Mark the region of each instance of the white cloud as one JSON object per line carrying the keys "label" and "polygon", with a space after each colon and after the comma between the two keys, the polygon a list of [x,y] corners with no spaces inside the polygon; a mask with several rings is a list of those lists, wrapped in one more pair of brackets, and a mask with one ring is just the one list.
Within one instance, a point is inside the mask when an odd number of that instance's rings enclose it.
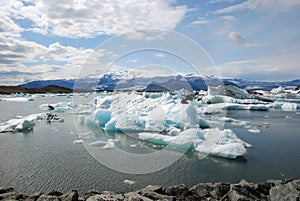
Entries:
{"label": "white cloud", "polygon": [[213,4],[220,3],[230,3],[236,1],[234,0],[209,0],[209,3]]}
{"label": "white cloud", "polygon": [[250,0],[246,0],[246,1],[227,7],[218,10],[213,13],[216,14],[223,14],[232,13],[237,11],[248,10],[253,10],[257,9],[266,10],[273,12],[283,12],[300,5],[300,1],[298,0]]}
{"label": "white cloud", "polygon": [[[130,0],[96,0],[92,1],[88,0],[72,0],[68,1],[54,0],[49,1],[37,0],[28,0],[26,6],[20,2],[16,5],[12,3],[4,6],[3,10],[11,16],[18,18],[31,20],[34,26],[28,29],[42,34],[46,33],[71,38],[89,38],[104,34],[120,34],[134,30],[139,30],[152,28],[163,29],[174,29],[183,18],[188,9],[186,6],[172,6],[173,1],[169,0],[146,0],[142,1]],[[14,12],[17,5],[19,12]]]}
{"label": "white cloud", "polygon": [[237,18],[231,15],[227,15],[219,17],[223,20],[224,20],[225,24],[231,24],[236,22],[239,20]]}
{"label": "white cloud", "polygon": [[230,41],[234,42],[239,43],[245,42],[246,40],[240,33],[232,31],[232,32],[229,33],[227,37]]}
{"label": "white cloud", "polygon": [[207,24],[211,23],[210,22],[209,20],[198,20],[194,21],[190,24],[194,25]]}
{"label": "white cloud", "polygon": [[293,47],[283,51],[279,51],[268,56],[255,59],[244,60],[228,62],[217,66],[218,71],[220,72],[221,76],[226,77],[242,78],[246,79],[259,80],[284,80],[299,79],[300,75],[299,66],[299,57],[297,47]]}

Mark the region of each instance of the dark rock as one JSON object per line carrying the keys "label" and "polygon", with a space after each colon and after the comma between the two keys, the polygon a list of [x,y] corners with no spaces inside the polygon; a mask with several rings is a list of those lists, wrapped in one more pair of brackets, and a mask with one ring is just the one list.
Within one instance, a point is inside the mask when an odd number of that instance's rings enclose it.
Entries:
{"label": "dark rock", "polygon": [[43,194],[36,200],[39,201],[61,201],[61,199],[57,196],[51,195],[47,195]]}
{"label": "dark rock", "polygon": [[230,184],[222,183],[216,183],[214,186],[214,188],[211,192],[210,190],[210,194],[213,198],[217,199],[218,198],[222,198],[223,196],[227,194],[230,189]]}
{"label": "dark rock", "polygon": [[168,195],[175,195],[173,196],[179,195],[183,195],[183,196],[187,194],[188,192],[188,187],[187,189],[186,185],[182,184],[178,185],[176,185],[168,187],[165,190],[165,194]]}
{"label": "dark rock", "polygon": [[88,199],[86,198],[90,197],[94,195],[101,194],[99,191],[93,189],[94,190],[89,190],[85,193],[84,198],[84,199]]}
{"label": "dark rock", "polygon": [[15,199],[17,199],[15,198],[19,195],[15,192],[6,192],[8,193],[4,193],[0,195],[0,200]]}
{"label": "dark rock", "polygon": [[9,192],[13,192],[14,190],[14,188],[10,187],[8,188],[0,188],[0,194],[8,193]]}
{"label": "dark rock", "polygon": [[257,184],[257,188],[256,189],[257,191],[265,196],[269,196],[270,192],[270,190],[274,185],[275,187],[275,183],[271,182],[265,182]]}
{"label": "dark rock", "polygon": [[78,192],[76,190],[72,190],[72,191],[62,195],[60,197],[62,201],[78,201],[78,196],[79,198]]}
{"label": "dark rock", "polygon": [[141,195],[136,192],[130,192],[123,195],[125,196],[124,201],[152,201],[152,199],[150,199]]}
{"label": "dark rock", "polygon": [[164,195],[151,191],[142,191],[144,192],[140,192],[139,194],[152,200],[159,200],[170,201],[174,201],[175,199],[175,197],[174,196]]}
{"label": "dark rock", "polygon": [[251,200],[268,200],[266,196],[262,195],[259,191],[257,191],[255,186],[251,184],[236,184],[238,185],[233,185],[230,190],[226,196],[230,200],[234,201]]}
{"label": "dark rock", "polygon": [[43,193],[34,193],[36,194],[29,196],[27,199],[26,197],[26,201],[37,201],[38,199],[42,194]]}
{"label": "dark rock", "polygon": [[90,201],[120,201],[124,200],[125,196],[121,194],[117,194],[113,192],[103,192],[100,194],[94,195],[90,197],[89,197],[85,200]]}
{"label": "dark rock", "polygon": [[295,180],[288,183],[283,184],[275,186],[270,189],[270,199],[271,201],[286,200],[300,200],[300,180]]}
{"label": "dark rock", "polygon": [[52,191],[46,195],[56,196],[60,196],[64,194],[58,191],[54,190]]}
{"label": "dark rock", "polygon": [[190,194],[200,198],[203,198],[210,197],[210,192],[214,190],[214,185],[210,183],[204,184],[200,184],[202,183],[198,184],[190,188],[189,191]]}
{"label": "dark rock", "polygon": [[165,189],[164,187],[156,185],[149,185],[143,189],[139,190],[139,192],[146,191],[151,191],[162,194],[164,193]]}

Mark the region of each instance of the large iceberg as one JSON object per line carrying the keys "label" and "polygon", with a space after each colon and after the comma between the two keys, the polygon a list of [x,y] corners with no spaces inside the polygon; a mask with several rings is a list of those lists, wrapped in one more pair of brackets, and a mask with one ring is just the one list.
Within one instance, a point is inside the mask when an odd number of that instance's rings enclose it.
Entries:
{"label": "large iceberg", "polygon": [[199,117],[197,110],[197,106],[192,102],[185,104],[181,104],[181,99],[168,93],[153,96],[150,94],[145,93],[141,94],[135,93],[120,93],[118,94],[108,95],[104,97],[96,97],[94,101],[96,110],[92,114],[85,117],[81,115],[81,122],[85,122],[86,124],[99,126],[105,130],[120,131],[168,131],[174,128],[184,129],[193,128],[208,128],[209,126],[207,121]]}

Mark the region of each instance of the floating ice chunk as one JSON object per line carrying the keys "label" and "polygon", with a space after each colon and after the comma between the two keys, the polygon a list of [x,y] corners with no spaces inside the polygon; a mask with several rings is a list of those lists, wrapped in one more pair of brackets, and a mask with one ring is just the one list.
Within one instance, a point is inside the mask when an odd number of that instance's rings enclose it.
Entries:
{"label": "floating ice chunk", "polygon": [[[32,129],[35,124],[35,123],[37,120],[41,120],[43,119],[48,120],[48,114],[46,113],[38,113],[36,114],[32,114],[22,117],[14,119],[11,119],[4,123],[0,124],[0,133],[3,132],[12,132],[17,131],[19,132]],[[58,118],[48,121],[63,121],[63,119],[56,116]]]}
{"label": "floating ice chunk", "polygon": [[77,140],[75,140],[74,139],[73,144],[81,144],[85,141],[81,139]]}
{"label": "floating ice chunk", "polygon": [[109,139],[107,143],[103,148],[104,149],[111,149],[115,147],[115,144],[114,140],[110,139]]}
{"label": "floating ice chunk", "polygon": [[264,105],[258,104],[256,105],[249,105],[248,108],[246,107],[248,110],[259,111],[265,111],[269,110],[270,106],[268,105]]}
{"label": "floating ice chunk", "polygon": [[281,86],[277,88],[273,88],[270,92],[273,94],[279,94],[284,92],[284,88]]}
{"label": "floating ice chunk", "polygon": [[65,111],[73,109],[74,107],[72,102],[57,102],[59,103],[49,104],[41,104],[40,107],[41,109],[46,110],[52,110],[56,112],[65,112]]}
{"label": "floating ice chunk", "polygon": [[296,111],[298,107],[298,104],[294,103],[284,103],[281,108],[283,109],[281,110],[288,111]]}
{"label": "floating ice chunk", "polygon": [[93,142],[88,145],[92,146],[105,146],[107,143],[107,141],[98,140],[98,141]]}
{"label": "floating ice chunk", "polygon": [[127,180],[127,179],[122,182],[129,185],[134,185],[136,182],[132,180]]}
{"label": "floating ice chunk", "polygon": [[164,145],[172,147],[186,150],[194,147],[194,144],[198,144],[202,142],[202,138],[201,140],[197,135],[198,133],[197,129],[189,129],[182,132],[177,136],[170,136],[161,134],[151,133],[139,133],[138,136],[141,139],[155,144]]}
{"label": "floating ice chunk", "polygon": [[242,144],[238,143],[230,143],[228,144],[217,144],[212,148],[214,149],[206,149],[208,148],[200,145],[199,145],[194,149],[198,151],[198,152],[205,153],[207,153],[206,152],[211,155],[213,155],[226,158],[231,158],[233,159],[239,156],[243,156],[247,151],[245,147]]}
{"label": "floating ice chunk", "polygon": [[19,118],[15,119],[11,119],[6,122],[1,124],[0,127],[0,134],[1,132],[5,132],[18,131],[19,132],[32,129],[35,124],[35,120],[42,119],[44,114],[40,113],[36,114],[33,114]]}
{"label": "floating ice chunk", "polygon": [[206,130],[189,129],[180,133],[178,136],[171,136],[153,133],[138,133],[139,138],[146,141],[154,144],[163,145],[185,150],[188,149],[194,149],[199,152],[229,158],[234,158],[244,155],[247,151],[245,147],[251,147],[251,145],[243,141],[237,137],[235,133],[228,129],[222,131],[217,128],[215,129],[204,129]]}
{"label": "floating ice chunk", "polygon": [[2,101],[13,102],[23,102],[32,101],[35,99],[31,97],[9,97],[7,98],[1,98]]}
{"label": "floating ice chunk", "polygon": [[252,145],[248,143],[245,142],[239,138],[237,136],[232,130],[228,129],[221,130],[218,128],[215,128],[211,129],[206,129],[202,130],[204,137],[206,140],[213,141],[218,144],[237,143],[241,144],[246,147],[252,147]]}
{"label": "floating ice chunk", "polygon": [[223,86],[219,86],[215,87],[211,86],[208,86],[207,95],[210,96],[222,95],[225,94],[225,91]]}
{"label": "floating ice chunk", "polygon": [[231,85],[227,85],[223,86],[225,87],[226,94],[233,96],[236,98],[245,99],[250,97],[250,95],[247,90],[239,88],[235,86]]}
{"label": "floating ice chunk", "polygon": [[257,129],[248,129],[248,132],[257,134],[261,132],[260,130],[256,128]]}

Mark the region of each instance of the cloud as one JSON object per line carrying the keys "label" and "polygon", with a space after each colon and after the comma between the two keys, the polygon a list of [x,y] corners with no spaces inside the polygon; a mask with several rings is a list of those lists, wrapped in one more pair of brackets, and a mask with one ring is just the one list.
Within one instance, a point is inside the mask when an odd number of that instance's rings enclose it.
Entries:
{"label": "cloud", "polygon": [[246,41],[246,40],[243,36],[242,37],[240,33],[232,31],[232,32],[229,33],[227,37],[230,41],[237,43],[241,43]]}
{"label": "cloud", "polygon": [[202,24],[208,24],[211,22],[208,20],[204,19],[201,19],[194,21],[190,24],[193,25],[202,25],[200,24],[204,25]]}
{"label": "cloud", "polygon": [[220,3],[230,3],[236,1],[234,0],[209,0],[209,3],[213,4]]}
{"label": "cloud", "polygon": [[239,20],[237,18],[231,15],[225,15],[220,17],[223,21],[224,19],[224,23],[227,24],[231,24],[236,22]]}
{"label": "cloud", "polygon": [[286,1],[278,0],[246,0],[246,1],[227,7],[218,10],[213,13],[216,14],[225,14],[246,10],[254,10],[258,9],[263,10],[267,10],[273,12],[283,12],[300,5],[300,1],[298,0],[284,0]]}
{"label": "cloud", "polygon": [[299,57],[297,47],[290,47],[292,48],[279,51],[269,55],[269,56],[253,59],[234,61],[229,62],[222,64],[216,66],[218,71],[220,72],[221,76],[226,77],[241,78],[253,80],[286,80],[299,79],[300,75],[299,66]]}
{"label": "cloud", "polygon": [[46,33],[69,38],[90,38],[104,34],[109,35],[120,34],[135,30],[140,30],[152,28],[161,29],[174,29],[183,18],[185,14],[188,10],[186,6],[172,6],[173,1],[157,0],[147,0],[141,1],[129,0],[125,1],[121,0],[84,0],[80,1],[76,0],[65,1],[57,0],[46,1],[40,0],[28,0],[25,6],[22,2],[18,6],[19,12],[15,12],[14,8],[15,4],[11,3],[7,5],[3,4],[5,12],[15,18],[31,20],[32,26],[28,30],[37,32],[42,34]]}

